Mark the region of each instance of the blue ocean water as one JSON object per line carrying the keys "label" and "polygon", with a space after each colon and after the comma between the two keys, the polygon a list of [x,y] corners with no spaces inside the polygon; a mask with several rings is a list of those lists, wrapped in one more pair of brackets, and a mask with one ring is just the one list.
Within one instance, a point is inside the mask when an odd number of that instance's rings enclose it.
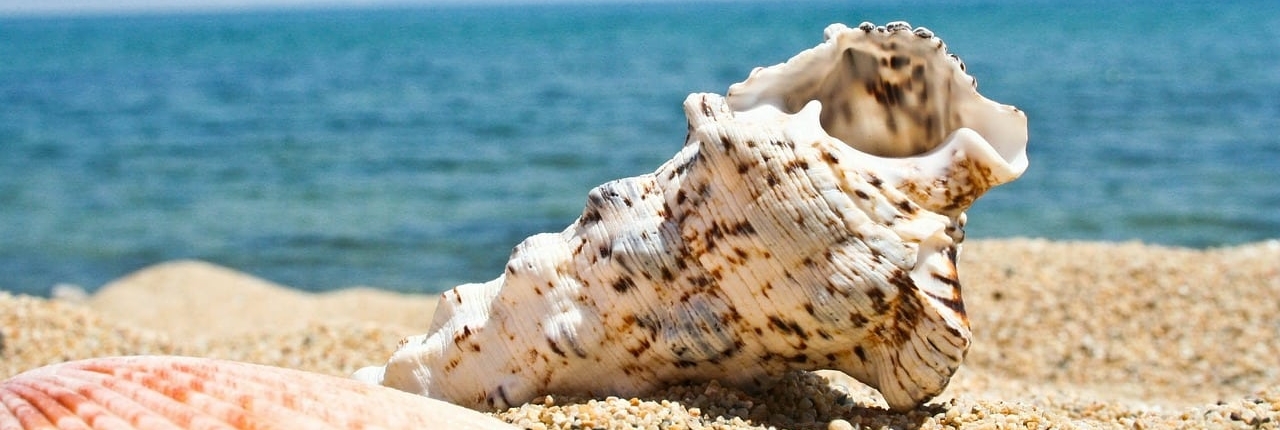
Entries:
{"label": "blue ocean water", "polygon": [[1229,2],[1040,2],[730,3],[437,7],[80,17],[0,18],[0,289],[42,295],[59,282],[92,289],[143,266],[183,257],[207,260],[296,287],[316,291],[362,284],[403,291],[432,292],[498,275],[512,246],[533,232],[558,231],[579,216],[587,190],[607,180],[650,172],[679,149],[686,131],[680,104],[689,92],[723,92],[757,66],[776,64],[818,43],[828,23],[903,20],[933,29],[966,62],[987,97],[1022,108],[1029,114],[1031,167],[1020,181],[993,190],[970,211],[969,238],[1026,237],[1119,241],[1123,240],[1196,247],[1228,245],[1280,237],[1280,7],[1273,0]]}

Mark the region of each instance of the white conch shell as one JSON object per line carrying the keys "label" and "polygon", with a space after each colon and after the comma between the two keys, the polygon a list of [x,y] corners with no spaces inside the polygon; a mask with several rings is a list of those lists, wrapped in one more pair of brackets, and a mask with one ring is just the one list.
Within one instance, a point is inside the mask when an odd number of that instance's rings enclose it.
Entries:
{"label": "white conch shell", "polygon": [[228,429],[449,428],[491,430],[516,428],[494,418],[451,404],[347,379],[287,369],[221,360],[166,356],[136,356],[99,358],[63,363],[25,372],[0,383],[0,429]]}
{"label": "white conch shell", "polygon": [[754,70],[748,80],[730,87],[728,97],[694,93],[683,103],[690,129],[684,148],[652,174],[609,182],[590,191],[582,217],[560,233],[534,235],[515,247],[503,275],[488,283],[463,285],[443,294],[429,334],[406,338],[385,366],[362,369],[355,377],[479,409],[517,405],[543,393],[632,396],[674,381],[715,379],[738,386],[763,385],[790,369],[837,369],[879,390],[893,410],[909,409],[941,392],[966,353],[970,336],[955,265],[966,208],[990,187],[1016,179],[1026,167],[1026,118],[1019,110],[983,98],[961,64],[930,31],[895,22],[885,27],[832,25],[825,31],[826,41],[780,65]]}

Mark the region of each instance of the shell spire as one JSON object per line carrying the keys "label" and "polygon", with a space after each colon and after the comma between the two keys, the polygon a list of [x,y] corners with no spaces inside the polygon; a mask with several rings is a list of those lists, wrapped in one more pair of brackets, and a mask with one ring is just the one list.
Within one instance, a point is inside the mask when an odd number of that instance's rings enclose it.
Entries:
{"label": "shell spire", "polygon": [[746,81],[731,86],[727,95],[691,94],[683,104],[690,130],[683,148],[651,174],[611,181],[590,191],[582,215],[563,231],[532,236],[516,246],[503,274],[488,283],[463,285],[443,294],[429,333],[407,338],[384,366],[362,369],[356,378],[476,408],[500,408],[520,404],[540,394],[635,395],[677,381],[714,379],[735,386],[762,386],[789,369],[836,369],[880,390],[891,409],[908,410],[940,393],[962,361],[971,339],[955,266],[968,206],[989,188],[1015,179],[1026,169],[1026,119],[1021,111],[983,98],[961,64],[930,31],[892,22],[886,26],[828,26],[823,43],[777,66],[755,69]]}

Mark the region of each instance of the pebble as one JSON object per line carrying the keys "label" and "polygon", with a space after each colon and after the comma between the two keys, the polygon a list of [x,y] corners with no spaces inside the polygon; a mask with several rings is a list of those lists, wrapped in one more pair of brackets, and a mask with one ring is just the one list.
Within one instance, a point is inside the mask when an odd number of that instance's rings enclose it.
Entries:
{"label": "pebble", "polygon": [[829,430],[853,430],[854,428],[852,424],[845,420],[841,419],[837,419],[829,422],[827,428]]}

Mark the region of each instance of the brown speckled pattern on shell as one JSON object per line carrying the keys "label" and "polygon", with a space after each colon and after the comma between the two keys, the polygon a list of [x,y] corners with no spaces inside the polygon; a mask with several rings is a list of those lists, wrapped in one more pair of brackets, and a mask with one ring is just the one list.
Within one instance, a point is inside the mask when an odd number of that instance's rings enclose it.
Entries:
{"label": "brown speckled pattern on shell", "polygon": [[609,182],[590,191],[581,217],[562,232],[534,235],[516,246],[502,276],[488,283],[462,285],[443,294],[429,334],[407,338],[385,367],[364,369],[356,377],[476,408],[505,408],[548,393],[632,396],[677,381],[713,379],[733,386],[764,386],[791,369],[836,369],[878,389],[893,409],[909,409],[941,392],[965,355],[970,336],[955,264],[963,234],[964,210],[988,188],[1015,179],[1025,168],[1026,123],[1021,111],[982,98],[960,63],[931,32],[895,22],[887,27],[828,27],[826,42],[779,66],[753,71],[749,80],[731,87],[728,96],[693,94],[684,103],[690,131],[682,150],[651,174]]}

